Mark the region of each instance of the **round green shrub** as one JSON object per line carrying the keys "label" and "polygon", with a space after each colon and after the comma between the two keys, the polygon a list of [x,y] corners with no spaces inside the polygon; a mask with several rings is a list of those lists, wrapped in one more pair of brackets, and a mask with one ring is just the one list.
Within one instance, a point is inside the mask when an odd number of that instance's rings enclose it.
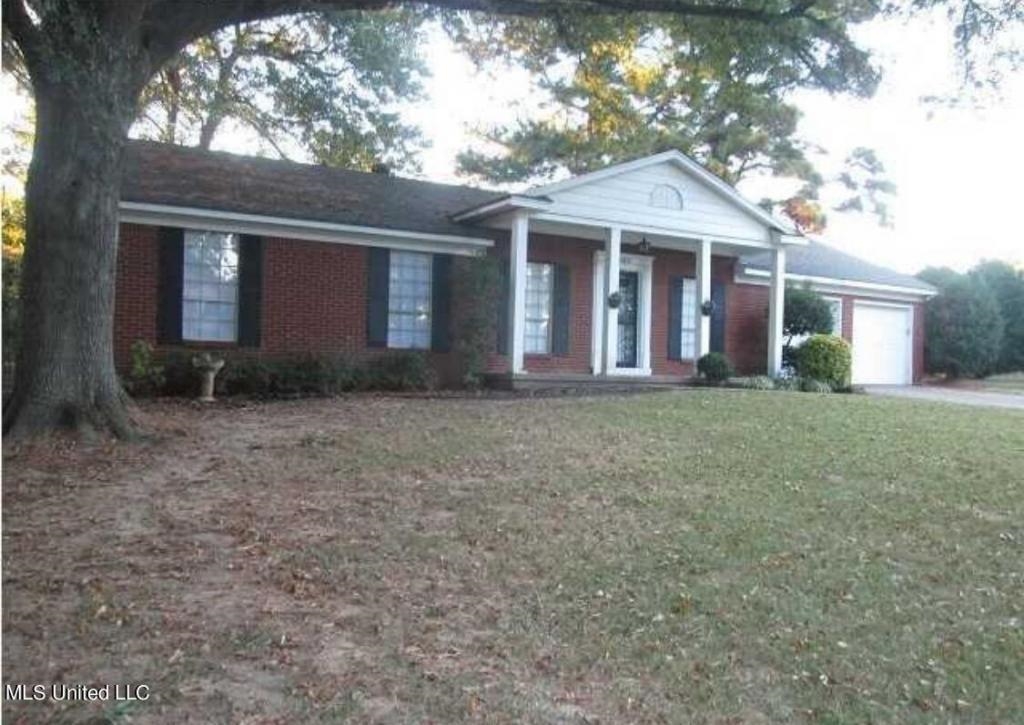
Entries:
{"label": "round green shrub", "polygon": [[698,373],[705,378],[708,382],[717,383],[723,383],[735,374],[735,372],[731,364],[724,354],[716,352],[710,352],[701,357],[698,361],[697,366]]}
{"label": "round green shrub", "polygon": [[842,338],[832,335],[817,334],[811,337],[800,347],[795,359],[798,376],[826,383],[833,388],[842,388],[848,386],[850,382],[852,358],[850,345]]}

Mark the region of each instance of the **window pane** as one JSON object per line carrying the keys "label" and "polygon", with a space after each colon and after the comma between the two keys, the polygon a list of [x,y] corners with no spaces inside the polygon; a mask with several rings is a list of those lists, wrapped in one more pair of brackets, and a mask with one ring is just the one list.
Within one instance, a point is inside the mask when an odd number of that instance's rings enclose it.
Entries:
{"label": "window pane", "polygon": [[191,231],[185,232],[184,249],[182,335],[185,340],[234,342],[236,337],[238,306],[237,287],[238,235],[214,232]]}
{"label": "window pane", "polygon": [[528,263],[526,281],[524,351],[528,354],[549,354],[551,350],[551,324],[553,301],[553,264]]}
{"label": "window pane", "polygon": [[680,322],[681,328],[679,332],[681,342],[680,346],[681,358],[685,360],[696,358],[696,329],[698,322],[697,297],[697,289],[696,280],[692,278],[684,278],[682,285],[681,311]]}
{"label": "window pane", "polygon": [[423,253],[392,251],[390,255],[389,286],[388,345],[393,348],[411,348],[424,349],[429,348],[431,340],[432,260],[432,255]]}

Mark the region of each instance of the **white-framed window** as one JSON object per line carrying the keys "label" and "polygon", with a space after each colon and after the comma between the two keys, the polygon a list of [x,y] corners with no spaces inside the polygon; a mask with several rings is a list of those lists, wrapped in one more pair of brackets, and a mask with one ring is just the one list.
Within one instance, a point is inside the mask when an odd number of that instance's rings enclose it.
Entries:
{"label": "white-framed window", "polygon": [[549,354],[551,350],[551,335],[553,307],[554,265],[539,263],[528,263],[526,281],[525,330],[524,351],[528,354]]}
{"label": "white-framed window", "polygon": [[696,343],[698,319],[697,298],[697,287],[695,278],[683,278],[681,288],[682,299],[680,309],[680,355],[683,360],[691,360],[696,358]]}
{"label": "white-framed window", "polygon": [[192,341],[236,342],[237,338],[238,316],[238,275],[239,235],[217,232],[186,230],[184,236],[183,292],[182,307],[182,339]]}
{"label": "white-framed window", "polygon": [[403,348],[428,349],[431,343],[432,255],[428,253],[397,251],[393,250],[390,254],[389,277],[388,348]]}

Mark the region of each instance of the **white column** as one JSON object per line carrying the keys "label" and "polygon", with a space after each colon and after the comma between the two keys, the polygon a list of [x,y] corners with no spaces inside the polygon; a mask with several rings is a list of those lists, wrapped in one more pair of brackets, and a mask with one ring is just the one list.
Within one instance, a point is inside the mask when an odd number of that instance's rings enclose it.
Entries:
{"label": "white column", "polygon": [[604,314],[603,334],[604,338],[604,370],[607,375],[615,372],[617,366],[618,352],[618,308],[613,308],[608,305],[608,300],[611,295],[619,290],[621,239],[621,227],[610,227],[607,233],[605,249],[605,270],[603,306]]}
{"label": "white column", "polygon": [[696,350],[698,359],[710,351],[710,316],[704,315],[701,310],[704,303],[711,299],[711,260],[712,254],[711,241],[705,238],[700,240],[696,254],[696,274],[698,323],[696,333],[697,343]]}
{"label": "white column", "polygon": [[510,238],[509,303],[509,339],[507,347],[510,358],[510,369],[513,374],[524,373],[525,305],[529,224],[529,218],[527,212],[517,212],[513,218]]}
{"label": "white column", "polygon": [[783,320],[785,289],[785,248],[780,246],[773,250],[772,255],[769,304],[768,352],[767,371],[770,376],[777,376],[782,372]]}

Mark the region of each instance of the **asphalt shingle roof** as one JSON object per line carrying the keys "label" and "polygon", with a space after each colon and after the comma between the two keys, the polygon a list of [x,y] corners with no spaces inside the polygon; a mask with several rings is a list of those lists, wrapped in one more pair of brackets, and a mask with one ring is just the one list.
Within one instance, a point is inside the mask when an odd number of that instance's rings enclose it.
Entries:
{"label": "asphalt shingle roof", "polygon": [[485,237],[489,232],[450,221],[450,214],[506,197],[505,193],[413,180],[382,174],[361,172],[232,154],[146,141],[132,141],[128,146],[124,165],[121,199],[127,201],[190,207],[352,225],[440,234]]}
{"label": "asphalt shingle roof", "polygon": [[[808,246],[791,246],[787,248],[786,267],[788,273],[808,276],[840,279],[918,289],[924,292],[936,291],[933,286],[917,278],[871,263],[815,240],[810,240]],[[742,257],[741,264],[745,267],[770,270],[770,257],[768,253],[759,253]]]}
{"label": "asphalt shingle roof", "polygon": [[[494,232],[451,221],[452,214],[508,197],[505,193],[362,172],[206,150],[147,141],[130,141],[126,152],[121,193],[122,200],[351,225],[449,235],[487,237]],[[793,274],[844,279],[933,291],[933,287],[925,282],[863,260],[813,240],[805,247],[789,247],[786,269]],[[747,267],[770,269],[770,259],[766,252],[743,257],[741,263]]]}

